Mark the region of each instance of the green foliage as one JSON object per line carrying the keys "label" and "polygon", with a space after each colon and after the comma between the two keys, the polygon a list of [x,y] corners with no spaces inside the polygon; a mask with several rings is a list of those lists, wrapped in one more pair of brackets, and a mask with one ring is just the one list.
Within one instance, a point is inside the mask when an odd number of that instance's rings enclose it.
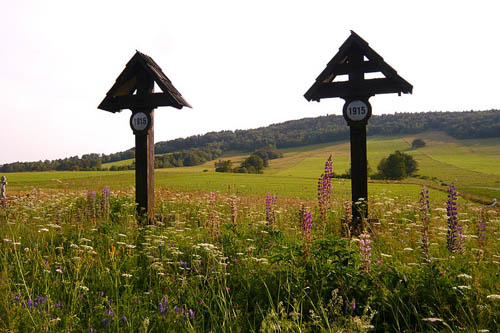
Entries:
{"label": "green foliage", "polygon": [[268,167],[269,165],[269,160],[271,160],[283,157],[283,153],[276,149],[275,147],[270,146],[268,147],[261,148],[256,150],[253,154],[258,156],[262,159],[264,163],[264,167]]}
{"label": "green foliage", "polygon": [[264,167],[264,162],[262,158],[257,155],[252,154],[241,163],[241,168],[247,169],[247,173],[261,173]]}
{"label": "green foliage", "polygon": [[220,160],[216,162],[215,163],[215,171],[218,172],[231,172],[233,171],[232,166],[232,161],[230,160]]}
{"label": "green foliage", "polygon": [[424,140],[420,139],[414,139],[411,144],[412,148],[415,149],[422,148],[426,146],[426,144]]}
{"label": "green foliage", "polygon": [[394,153],[390,154],[387,158],[383,158],[380,162],[377,168],[379,172],[379,178],[385,179],[400,180],[414,174],[418,169],[418,164],[416,160],[410,155],[397,151]]}

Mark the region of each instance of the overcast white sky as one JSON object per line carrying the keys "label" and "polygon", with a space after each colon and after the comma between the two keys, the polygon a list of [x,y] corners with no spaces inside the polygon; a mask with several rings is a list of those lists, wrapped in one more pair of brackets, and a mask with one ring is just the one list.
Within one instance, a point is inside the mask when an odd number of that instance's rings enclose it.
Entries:
{"label": "overcast white sky", "polygon": [[194,109],[158,108],[155,112],[155,142],[214,131],[254,128],[288,120],[331,114],[341,114],[343,100],[331,99],[319,103],[306,101],[303,96],[353,29],[357,33],[414,87],[413,95],[380,95],[370,99],[374,114],[401,112],[482,110],[500,107],[500,38],[500,11],[495,1],[325,1],[261,0],[105,1],[101,0],[71,1],[45,1],[5,0],[0,7],[0,163],[61,158],[88,153],[112,153],[134,147],[134,137],[129,126],[130,110],[115,114],[96,109],[136,49],[151,56]]}

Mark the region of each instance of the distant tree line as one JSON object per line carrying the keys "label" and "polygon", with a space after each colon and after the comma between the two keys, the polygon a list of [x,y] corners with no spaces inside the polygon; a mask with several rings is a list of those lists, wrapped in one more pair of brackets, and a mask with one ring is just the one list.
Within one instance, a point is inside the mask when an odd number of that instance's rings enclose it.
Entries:
{"label": "distant tree line", "polygon": [[[224,151],[236,150],[250,152],[262,147],[274,146],[278,149],[294,147],[340,140],[347,140],[349,136],[349,128],[342,116],[329,115],[319,117],[294,120],[255,129],[230,131],[210,132],[204,135],[199,135],[156,143],[156,152],[161,153],[172,152],[195,147],[215,146]],[[430,130],[443,131],[453,137],[461,139],[496,137],[500,135],[500,110],[491,110],[489,111],[442,112],[405,113],[397,113],[389,115],[372,116],[367,127],[368,135],[383,135],[414,134]]]}
{"label": "distant tree line", "polygon": [[[96,154],[87,154],[79,158],[78,156],[50,161],[26,162],[18,162],[6,164],[0,166],[0,172],[6,173],[11,172],[44,171],[98,171],[107,170],[114,171],[131,170],[135,169],[134,161],[128,165],[114,165],[108,168],[102,166],[103,160],[109,161],[109,156]],[[178,152],[155,156],[155,168],[166,168],[184,166],[195,166],[220,157],[223,153],[220,149],[205,147],[198,149],[189,149]],[[131,150],[132,156],[129,155],[131,151],[124,152],[123,156],[130,156],[126,159],[134,158],[134,150]],[[120,153],[113,154],[115,159]]]}
{"label": "distant tree line", "polygon": [[[273,146],[280,149],[349,139],[349,129],[343,116],[329,115],[313,118],[305,118],[259,128],[246,130],[211,132],[204,134],[155,143],[155,154],[164,154],[185,151],[192,149],[212,149],[223,152],[234,150],[238,151],[251,152],[263,147]],[[367,135],[384,135],[415,134],[429,130],[443,131],[455,138],[464,139],[496,137],[500,136],[500,110],[491,110],[487,111],[441,112],[397,113],[388,115],[372,116],[367,127]],[[82,156],[82,158],[75,157],[67,158],[63,160],[31,162],[19,162],[7,164],[0,167],[0,172],[59,170],[91,170],[100,168],[99,163],[105,163],[134,158],[134,148],[125,151],[107,155],[90,154]],[[179,158],[168,157],[164,162],[159,160],[158,165],[165,165],[180,166]],[[100,156],[92,158],[95,162],[85,161],[83,156]]]}
{"label": "distant tree line", "polygon": [[90,171],[94,170],[96,171],[101,169],[102,163],[101,158],[99,154],[86,154],[81,157],[75,156],[63,159],[39,161],[37,162],[17,162],[6,164],[0,166],[0,171],[5,173],[10,172],[39,171]]}
{"label": "distant tree line", "polygon": [[155,155],[155,168],[167,168],[187,166],[194,166],[202,164],[208,161],[214,160],[221,156],[223,152],[219,149],[206,147],[198,149],[197,148],[185,150],[178,152],[171,153],[160,155]]}

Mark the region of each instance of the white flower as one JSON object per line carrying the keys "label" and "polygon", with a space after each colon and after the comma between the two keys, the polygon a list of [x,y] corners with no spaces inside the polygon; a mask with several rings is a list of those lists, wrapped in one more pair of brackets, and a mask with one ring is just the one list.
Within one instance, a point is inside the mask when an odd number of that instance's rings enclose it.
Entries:
{"label": "white flower", "polygon": [[40,233],[41,232],[46,232],[50,231],[46,228],[43,228],[37,231]]}
{"label": "white flower", "polygon": [[71,244],[70,247],[72,248],[79,249],[79,246],[76,244]]}
{"label": "white flower", "polygon": [[130,274],[123,273],[121,276],[126,278],[130,278],[133,276]]}
{"label": "white flower", "polygon": [[467,279],[472,279],[472,276],[462,273],[463,274],[460,274],[456,277],[460,278]]}
{"label": "white flower", "polygon": [[88,291],[89,289],[89,288],[83,285],[80,285],[79,288],[85,291]]}
{"label": "white flower", "polygon": [[436,322],[443,322],[443,320],[439,318],[434,318],[430,317],[432,318],[426,318],[422,319],[423,321]]}
{"label": "white flower", "polygon": [[490,294],[492,295],[488,295],[487,298],[488,299],[500,299],[500,295],[496,294]]}

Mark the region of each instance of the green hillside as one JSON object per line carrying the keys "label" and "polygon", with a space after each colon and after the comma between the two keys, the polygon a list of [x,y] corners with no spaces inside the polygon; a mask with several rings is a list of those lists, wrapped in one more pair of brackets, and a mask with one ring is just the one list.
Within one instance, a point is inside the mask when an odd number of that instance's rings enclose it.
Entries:
{"label": "green hillside", "polygon": [[[442,132],[427,132],[416,135],[380,136],[369,137],[367,142],[369,165],[374,173],[380,159],[397,150],[403,151],[413,156],[419,163],[418,177],[408,179],[403,182],[414,185],[405,185],[376,181],[371,181],[369,186],[370,196],[386,191],[408,191],[418,192],[418,184],[424,183],[437,189],[445,190],[450,182],[455,182],[462,194],[481,199],[485,202],[493,198],[500,198],[500,138],[474,139],[461,140],[453,138]],[[262,175],[232,174],[214,173],[214,161],[207,162],[199,166],[157,169],[155,179],[157,190],[167,187],[191,190],[230,192],[259,195],[269,192],[284,196],[307,198],[314,198],[317,179],[322,172],[325,160],[332,154],[334,173],[343,174],[350,166],[350,148],[348,140],[338,142],[283,149],[284,157],[270,161],[270,165]],[[87,171],[89,172],[49,172],[13,173],[8,175],[9,192],[26,191],[37,188],[66,189],[70,191],[91,188],[97,189],[106,186],[119,189],[134,186],[134,171]],[[337,180],[335,188],[337,193],[347,197],[350,190],[349,180]],[[416,150],[411,149],[410,143],[415,137],[426,140],[427,146]],[[230,159],[237,164],[249,154],[233,152],[222,158]],[[126,163],[122,161],[114,163]]]}

